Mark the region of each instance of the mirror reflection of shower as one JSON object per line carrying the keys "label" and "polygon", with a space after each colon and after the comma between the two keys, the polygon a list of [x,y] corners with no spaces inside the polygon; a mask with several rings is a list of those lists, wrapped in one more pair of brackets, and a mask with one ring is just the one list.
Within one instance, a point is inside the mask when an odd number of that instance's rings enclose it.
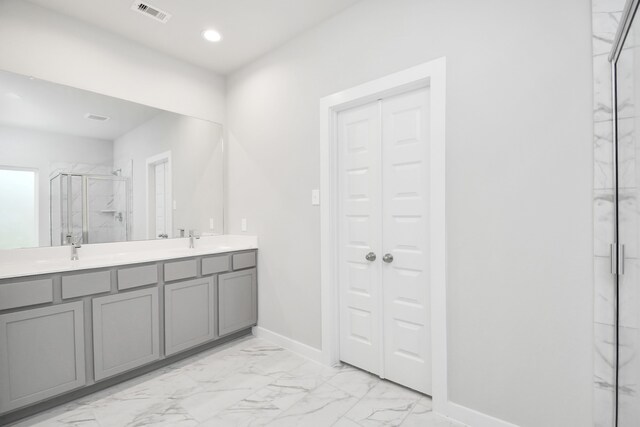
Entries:
{"label": "mirror reflection of shower", "polygon": [[51,237],[52,245],[56,246],[74,243],[103,243],[123,241],[129,240],[130,184],[129,178],[121,175],[120,171],[115,171],[110,175],[106,175],[82,173],[69,173],[61,172],[50,178],[50,201]]}

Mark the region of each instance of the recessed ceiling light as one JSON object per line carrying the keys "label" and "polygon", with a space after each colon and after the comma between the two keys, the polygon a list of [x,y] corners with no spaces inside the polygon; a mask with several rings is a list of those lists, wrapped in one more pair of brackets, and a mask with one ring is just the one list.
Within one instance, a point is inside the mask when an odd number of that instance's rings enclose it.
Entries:
{"label": "recessed ceiling light", "polygon": [[212,29],[209,29],[202,32],[202,37],[206,40],[212,42],[219,42],[222,38],[222,36],[216,31]]}

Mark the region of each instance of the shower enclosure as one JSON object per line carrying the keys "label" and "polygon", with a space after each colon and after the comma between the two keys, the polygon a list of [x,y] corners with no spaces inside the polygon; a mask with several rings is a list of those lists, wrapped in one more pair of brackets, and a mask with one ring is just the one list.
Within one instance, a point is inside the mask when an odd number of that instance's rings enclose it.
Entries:
{"label": "shower enclosure", "polygon": [[53,246],[65,245],[72,242],[85,243],[104,243],[129,240],[130,185],[128,177],[113,175],[104,175],[69,173],[59,173],[50,179],[50,199],[51,241]]}
{"label": "shower enclosure", "polygon": [[611,273],[615,276],[614,311],[614,367],[615,371],[614,422],[617,427],[640,426],[640,204],[640,123],[640,19],[637,15],[639,0],[629,0],[626,4],[609,58],[612,72],[613,137],[614,239],[611,249]]}

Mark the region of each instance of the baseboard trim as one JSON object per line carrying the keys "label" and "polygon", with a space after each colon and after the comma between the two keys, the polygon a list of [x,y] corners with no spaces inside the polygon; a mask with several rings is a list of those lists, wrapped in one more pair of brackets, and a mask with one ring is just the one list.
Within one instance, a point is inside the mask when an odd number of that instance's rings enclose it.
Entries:
{"label": "baseboard trim", "polygon": [[468,426],[477,427],[518,427],[518,426],[503,420],[455,403],[448,401],[447,403],[446,414],[440,414],[459,422],[460,422]]}
{"label": "baseboard trim", "polygon": [[271,342],[295,353],[319,363],[322,363],[322,354],[321,350],[315,348],[300,342],[284,336],[259,326],[254,326],[252,330],[253,335],[257,337]]}

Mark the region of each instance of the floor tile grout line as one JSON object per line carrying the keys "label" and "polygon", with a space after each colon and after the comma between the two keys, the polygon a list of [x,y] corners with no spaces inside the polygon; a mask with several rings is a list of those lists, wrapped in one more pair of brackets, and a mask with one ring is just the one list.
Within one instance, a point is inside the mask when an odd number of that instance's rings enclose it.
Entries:
{"label": "floor tile grout line", "polygon": [[[362,426],[363,425],[356,421],[349,418],[346,414],[358,404],[364,397],[364,396],[359,399],[356,398],[357,400],[343,412],[340,416],[332,425],[332,426],[339,422],[341,418],[346,418],[360,426]],[[328,384],[338,389],[350,395],[350,396],[355,397],[349,393],[331,384]]]}
{"label": "floor tile grout line", "polygon": [[[341,418],[346,418],[356,423],[357,425],[362,426],[360,423],[348,417],[347,416],[346,414],[365,398],[369,393],[371,390],[370,388],[362,397],[358,398],[355,396],[339,387],[332,384],[329,384],[337,389],[342,391],[352,396],[352,397],[356,397],[357,400],[342,414],[334,424],[338,422]],[[379,381],[376,385],[382,380],[378,378]],[[365,372],[367,371],[362,371]]]}
{"label": "floor tile grout line", "polygon": [[[351,394],[332,384],[328,382],[341,372],[337,372],[329,378],[324,380],[314,388],[308,392],[288,408],[282,411],[282,413],[286,412],[286,411],[305,398],[310,395],[316,390],[322,386],[326,384],[330,386],[346,393],[353,397],[356,397]],[[332,424],[332,426],[340,420],[352,407],[351,406]],[[360,401],[359,400],[353,404],[355,405]],[[330,367],[334,370],[336,368]],[[277,417],[273,419],[275,420],[277,418]],[[308,359],[312,361],[314,360]]]}
{"label": "floor tile grout line", "polygon": [[[244,401],[248,397],[252,395],[273,385],[277,381],[287,374],[291,374],[291,371],[297,369],[306,363],[314,361],[298,354],[291,352],[293,354],[304,359],[301,364],[289,371],[280,373],[272,382],[262,387],[245,397],[227,407],[223,409],[217,414],[210,417],[203,421],[202,423],[209,421],[218,416],[222,412],[229,409],[240,402]],[[321,386],[328,382],[328,379],[321,382],[313,388],[301,394],[299,398],[286,408],[280,410],[277,415],[273,416],[269,422],[275,421],[281,415],[306,397]],[[288,350],[282,348],[286,351]],[[337,372],[334,376],[338,374]]]}
{"label": "floor tile grout line", "polygon": [[[413,405],[410,410],[405,413],[398,426],[401,426],[409,415],[413,413],[419,402],[423,397],[430,397],[425,394],[417,392],[408,388],[382,378],[375,376],[375,375],[354,366],[355,370],[368,374],[377,379],[376,384],[372,387],[350,407],[344,413],[338,420],[332,424],[332,426],[341,420],[339,419],[345,418],[362,427],[362,424],[345,415],[351,410],[366,397],[367,397],[373,388],[385,381],[416,393],[420,395],[413,403]],[[340,374],[340,371],[325,381],[325,382],[339,390],[340,390],[354,397],[355,396],[342,388],[329,382],[335,377]],[[432,412],[432,408],[429,408],[427,412]],[[351,367],[353,365],[346,365]]]}
{"label": "floor tile grout line", "polygon": [[419,401],[422,398],[420,397],[415,401],[414,400],[413,405],[409,411],[407,411],[400,421],[398,425],[399,426],[401,426],[405,421],[409,415],[411,415],[417,406]]}

